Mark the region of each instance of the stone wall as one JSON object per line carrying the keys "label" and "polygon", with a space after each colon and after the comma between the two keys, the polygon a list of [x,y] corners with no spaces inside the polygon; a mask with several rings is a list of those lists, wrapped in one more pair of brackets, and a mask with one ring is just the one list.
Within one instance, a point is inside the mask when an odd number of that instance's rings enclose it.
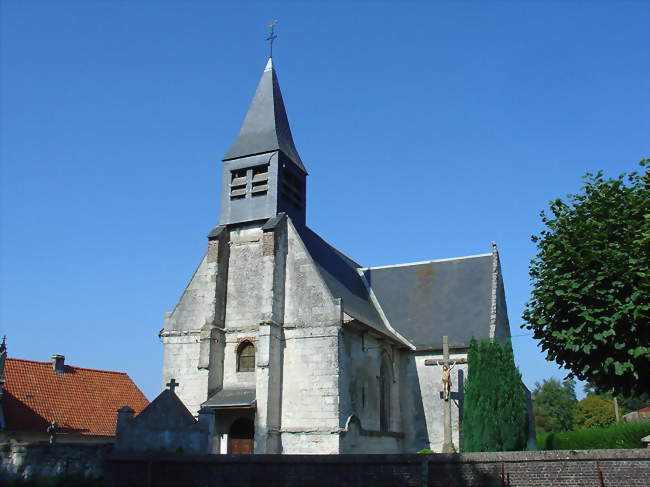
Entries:
{"label": "stone wall", "polygon": [[177,486],[183,485],[267,487],[318,486],[332,487],[361,486],[463,487],[503,486],[534,487],[566,486],[577,487],[645,487],[650,476],[650,449],[638,450],[563,451],[419,455],[274,455],[234,456],[212,455],[187,457],[177,456],[111,456],[106,464],[105,485],[113,487],[126,485]]}
{"label": "stone wall", "polygon": [[[405,451],[414,452],[424,448],[429,448],[435,452],[441,452],[444,435],[443,411],[444,402],[441,398],[441,368],[435,365],[429,366],[425,365],[425,360],[442,360],[442,354],[432,354],[425,352],[404,354],[402,369],[403,373],[403,380],[406,390],[416,391],[406,397],[403,409],[405,433],[408,441],[405,445]],[[458,450],[460,438],[459,432],[462,427],[463,394],[464,382],[467,377],[467,364],[457,364],[452,371],[451,405],[452,427],[452,442]],[[468,355],[457,353],[450,353],[451,360],[466,359]]]}
{"label": "stone wall", "polygon": [[102,477],[104,472],[104,461],[108,453],[113,448],[112,444],[88,443],[64,444],[60,443],[52,445],[45,443],[0,443],[0,486],[15,480],[36,480],[58,476],[61,477],[94,480]]}

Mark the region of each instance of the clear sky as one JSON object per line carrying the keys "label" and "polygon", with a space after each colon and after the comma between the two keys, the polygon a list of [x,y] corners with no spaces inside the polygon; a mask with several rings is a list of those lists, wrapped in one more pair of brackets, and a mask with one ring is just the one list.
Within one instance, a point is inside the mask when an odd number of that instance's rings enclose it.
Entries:
{"label": "clear sky", "polygon": [[522,309],[529,296],[528,264],[536,249],[528,238],[540,230],[539,213],[551,199],[579,190],[583,173],[603,169],[608,176],[635,170],[639,159],[650,156],[650,2],[235,2],[228,4],[209,1],[1,1],[1,311],[0,334],[8,335],[9,356],[44,361],[57,352],[75,366],[126,371],[150,399],[160,390],[162,349],[157,337],[165,312],[172,310],[206,248],[206,235],[218,219],[221,159],[237,132],[267,59],[266,23],[279,19],[274,58],[296,144],[309,173],[308,225],[364,266],[383,265],[485,253],[494,239],[500,248],[516,358],[527,384],[566,373],[547,361],[526,330],[520,329]]}

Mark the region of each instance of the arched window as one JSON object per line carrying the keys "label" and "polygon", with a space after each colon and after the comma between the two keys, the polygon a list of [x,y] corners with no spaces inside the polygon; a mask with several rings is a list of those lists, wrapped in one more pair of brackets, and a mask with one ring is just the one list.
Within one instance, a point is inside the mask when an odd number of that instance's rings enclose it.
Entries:
{"label": "arched window", "polygon": [[237,372],[251,372],[255,370],[255,348],[251,342],[246,341],[241,344],[238,349],[237,356]]}
{"label": "arched window", "polygon": [[390,428],[390,413],[392,374],[392,368],[388,357],[384,356],[381,361],[379,381],[379,395],[380,429],[382,431],[388,431]]}

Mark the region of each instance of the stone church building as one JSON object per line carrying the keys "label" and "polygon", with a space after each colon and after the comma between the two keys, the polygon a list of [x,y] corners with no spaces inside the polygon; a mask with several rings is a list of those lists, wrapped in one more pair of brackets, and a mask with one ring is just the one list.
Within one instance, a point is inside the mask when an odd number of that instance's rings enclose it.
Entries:
{"label": "stone church building", "polygon": [[412,453],[424,448],[442,451],[444,423],[441,369],[443,335],[448,337],[451,361],[456,363],[451,372],[451,427],[453,444],[458,448],[462,423],[462,393],[466,370],[466,355],[471,338],[509,337],[510,333],[498,254],[494,244],[485,254],[368,268],[340,252],[307,226],[307,169],[295,147],[273,62],[269,59],[236,139],[223,158],[220,223],[208,234],[207,250],[174,310],[166,314],[160,337],[164,348],[163,385],[173,378],[179,383],[176,394],[194,415],[203,407],[214,409],[213,453]]}

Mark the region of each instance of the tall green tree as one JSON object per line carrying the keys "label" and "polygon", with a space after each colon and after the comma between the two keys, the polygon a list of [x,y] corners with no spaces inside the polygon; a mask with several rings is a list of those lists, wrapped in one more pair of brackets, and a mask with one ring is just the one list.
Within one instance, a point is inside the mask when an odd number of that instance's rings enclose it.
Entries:
{"label": "tall green tree", "polygon": [[650,173],[647,169],[650,159],[641,161],[642,174],[635,172],[606,180],[601,173],[587,175],[581,192],[550,202],[550,215],[542,212],[541,217],[546,229],[532,239],[537,245],[538,254],[531,262],[530,271],[533,289],[523,317],[526,323],[521,326],[531,330],[549,359],[570,370],[574,376],[592,383],[600,389],[629,396],[646,392],[650,389]]}
{"label": "tall green tree", "polygon": [[524,387],[521,379],[521,375],[515,364],[510,342],[482,341],[471,340],[468,356],[468,377],[465,389],[462,447],[464,451],[508,451],[525,449],[528,437],[528,417]]}
{"label": "tall green tree", "polygon": [[532,398],[536,427],[539,431],[546,432],[554,432],[567,431],[572,429],[572,411],[577,401],[575,390],[575,382],[569,379],[562,382],[554,378],[544,380],[542,383],[537,382],[531,394]]}

